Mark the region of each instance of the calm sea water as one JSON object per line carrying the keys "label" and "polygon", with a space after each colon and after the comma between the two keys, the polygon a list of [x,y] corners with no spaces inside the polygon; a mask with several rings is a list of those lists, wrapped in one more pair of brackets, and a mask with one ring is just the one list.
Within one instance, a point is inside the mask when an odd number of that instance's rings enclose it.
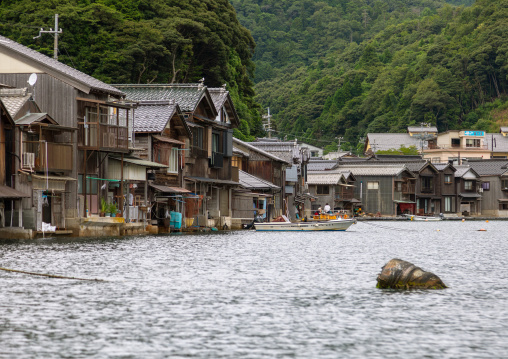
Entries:
{"label": "calm sea water", "polygon": [[[508,358],[508,260],[507,222],[362,222],[341,233],[261,233],[242,231],[205,235],[179,235],[100,239],[45,239],[18,244],[0,243],[0,267],[68,276],[105,279],[99,282],[47,278],[0,271],[0,357],[5,358],[430,358]],[[438,275],[450,288],[438,291],[397,291],[376,289],[376,277],[384,264],[392,258],[402,258]]]}

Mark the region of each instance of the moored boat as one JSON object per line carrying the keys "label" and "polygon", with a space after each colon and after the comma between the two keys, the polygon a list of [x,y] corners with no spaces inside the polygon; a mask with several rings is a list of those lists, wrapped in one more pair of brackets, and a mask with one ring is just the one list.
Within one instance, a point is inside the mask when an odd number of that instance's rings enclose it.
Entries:
{"label": "moored boat", "polygon": [[357,221],[353,219],[335,219],[335,220],[299,222],[272,222],[254,223],[255,231],[344,231],[346,230]]}
{"label": "moored boat", "polygon": [[439,221],[443,220],[443,216],[442,215],[435,217],[437,216],[423,216],[406,214],[405,216],[408,220],[415,221]]}

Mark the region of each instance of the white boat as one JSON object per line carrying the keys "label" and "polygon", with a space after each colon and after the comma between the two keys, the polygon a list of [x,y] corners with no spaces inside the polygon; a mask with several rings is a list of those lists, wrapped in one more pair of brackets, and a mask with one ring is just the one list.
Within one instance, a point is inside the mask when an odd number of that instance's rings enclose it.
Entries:
{"label": "white boat", "polygon": [[443,220],[443,217],[441,215],[436,217],[434,216],[427,216],[413,215],[407,214],[405,215],[408,220],[415,221],[439,221]]}
{"label": "white boat", "polygon": [[333,220],[319,221],[295,222],[272,222],[254,223],[255,231],[344,231],[348,229],[357,220],[351,219],[337,219]]}

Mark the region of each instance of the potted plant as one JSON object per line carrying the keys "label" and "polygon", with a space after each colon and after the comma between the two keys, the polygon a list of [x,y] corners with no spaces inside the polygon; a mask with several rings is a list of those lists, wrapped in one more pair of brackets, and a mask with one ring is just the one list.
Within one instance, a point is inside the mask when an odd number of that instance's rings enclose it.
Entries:
{"label": "potted plant", "polygon": [[114,203],[110,203],[108,207],[109,207],[108,211],[111,217],[114,217],[117,211],[116,205]]}
{"label": "potted plant", "polygon": [[107,202],[103,199],[105,198],[101,198],[100,216],[101,217],[105,217],[105,213],[107,212],[108,206]]}

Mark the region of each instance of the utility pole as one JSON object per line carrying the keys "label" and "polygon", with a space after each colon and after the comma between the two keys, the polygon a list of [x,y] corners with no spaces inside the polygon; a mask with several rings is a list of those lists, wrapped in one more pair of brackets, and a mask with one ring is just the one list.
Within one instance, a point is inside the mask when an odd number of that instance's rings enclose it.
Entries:
{"label": "utility pole", "polygon": [[267,115],[263,115],[262,118],[266,120],[267,120],[267,124],[264,124],[265,129],[268,133],[268,138],[271,138],[271,131],[272,133],[271,124],[271,119],[270,108],[268,107],[267,109],[268,113]]}
{"label": "utility pole", "polygon": [[53,58],[58,61],[58,35],[62,33],[62,29],[60,28],[59,30],[58,25],[58,14],[55,14],[55,25],[54,29],[50,28],[50,30],[44,30],[42,27],[39,32],[39,35],[33,38],[34,39],[41,37],[42,33],[47,33],[54,34],[54,51]]}
{"label": "utility pole", "polygon": [[341,140],[343,140],[343,137],[336,137],[337,140],[338,138],[338,153],[342,152],[341,151]]}

